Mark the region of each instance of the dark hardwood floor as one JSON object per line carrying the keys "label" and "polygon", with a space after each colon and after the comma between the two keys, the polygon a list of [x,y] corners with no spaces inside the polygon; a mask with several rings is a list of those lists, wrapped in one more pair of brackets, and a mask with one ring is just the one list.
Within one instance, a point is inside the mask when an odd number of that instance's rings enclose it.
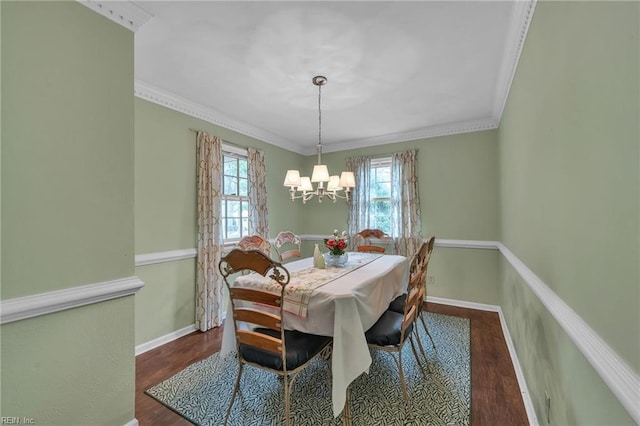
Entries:
{"label": "dark hardwood floor", "polygon": [[[518,425],[527,425],[528,421],[520,391],[506,343],[504,339],[498,313],[427,303],[426,309],[432,312],[461,317],[469,318],[471,329],[471,365],[472,379],[471,418],[473,426]],[[218,351],[221,345],[222,329],[218,328],[204,333],[195,332],[136,357],[136,402],[135,413],[140,426],[191,425],[191,423],[145,394],[144,390],[173,375],[187,366]]]}

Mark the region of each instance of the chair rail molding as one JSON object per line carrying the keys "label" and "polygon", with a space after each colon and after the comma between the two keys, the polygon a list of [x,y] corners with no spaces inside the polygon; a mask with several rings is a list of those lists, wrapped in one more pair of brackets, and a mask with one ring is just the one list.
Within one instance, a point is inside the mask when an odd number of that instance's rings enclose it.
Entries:
{"label": "chair rail molding", "polygon": [[552,316],[574,343],[607,385],[636,423],[640,424],[640,378],[610,346],[568,305],[539,278],[516,256],[503,244],[499,242],[499,249],[505,258],[520,275]]}
{"label": "chair rail molding", "polygon": [[141,266],[160,263],[186,259],[195,258],[197,254],[197,248],[189,248],[187,249],[182,249],[167,251],[150,253],[135,255],[135,267]]}
{"label": "chair rail molding", "polygon": [[4,324],[86,305],[105,301],[116,298],[133,295],[145,285],[138,277],[133,276],[120,279],[91,284],[15,298],[0,301],[0,324]]}

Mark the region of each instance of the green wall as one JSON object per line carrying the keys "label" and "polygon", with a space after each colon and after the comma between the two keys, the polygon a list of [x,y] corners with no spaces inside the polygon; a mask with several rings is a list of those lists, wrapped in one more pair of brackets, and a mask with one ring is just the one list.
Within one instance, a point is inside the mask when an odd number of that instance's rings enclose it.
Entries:
{"label": "green wall", "polygon": [[[409,149],[418,149],[419,194],[421,207],[422,231],[425,238],[432,234],[441,239],[480,240],[497,240],[499,232],[498,185],[499,160],[496,130],[446,136],[408,142],[382,145],[354,150],[323,154],[322,160],[334,174],[344,170],[347,158],[361,155],[382,156]],[[429,266],[429,274],[434,276],[435,284],[429,286],[427,295],[479,303],[498,305],[498,251],[436,247]],[[307,234],[326,234],[335,228],[346,229],[347,207],[343,201],[320,204],[314,198],[302,207],[308,220]],[[307,157],[306,169],[311,171],[316,157]]]}
{"label": "green wall", "polygon": [[[639,85],[638,2],[538,2],[502,120],[499,137],[501,241],[555,292],[638,373],[640,367],[639,178]],[[539,418],[547,419],[543,409],[544,389],[552,395],[552,424],[632,424],[631,419],[611,396],[601,381],[580,357],[574,364],[569,358],[578,352],[567,336],[555,325],[550,313],[540,307],[508,267],[501,266],[502,302]]]}
{"label": "green wall", "polygon": [[[302,168],[303,157],[294,153],[136,97],[135,105],[135,254],[144,254],[183,249],[191,249],[197,246],[196,201],[196,134],[189,129],[201,130],[220,137],[226,142],[239,147],[254,147],[264,150],[265,156],[269,219],[271,237],[275,237],[278,231],[287,229],[300,234],[304,233],[306,224],[300,205],[290,203],[287,188],[283,186],[284,170],[291,166]],[[195,258],[178,261],[136,267],[136,273],[145,283],[145,287],[136,295],[136,345],[142,344],[194,324],[195,306]]]}
{"label": "green wall", "polygon": [[[3,300],[132,276],[134,272],[133,33],[75,2],[4,2],[0,3],[1,14],[2,94],[2,155],[1,296]],[[46,425],[124,424],[134,418],[134,300],[129,296],[92,305],[1,325],[1,416],[25,416]]]}
{"label": "green wall", "polygon": [[[425,237],[434,233],[438,238],[451,239],[480,240],[496,240],[498,235],[498,165],[497,130],[444,136],[401,143],[382,145],[354,150],[323,154],[322,160],[334,174],[346,168],[346,159],[353,156],[389,156],[393,153],[410,149],[418,149],[419,194],[421,206],[422,230]],[[304,208],[308,218],[308,234],[325,234],[336,228],[346,227],[347,215],[347,207],[343,201],[335,204],[324,202],[319,205],[313,198]],[[310,172],[317,159],[313,157],[307,157],[306,169]]]}
{"label": "green wall", "polygon": [[[195,150],[195,134],[190,129],[203,130],[237,146],[261,148],[265,151],[270,232],[273,239],[279,230],[290,230],[299,234],[328,235],[334,228],[346,229],[347,207],[344,201],[318,203],[315,198],[303,205],[299,200],[291,204],[287,188],[282,185],[286,169],[295,167],[311,172],[316,156],[302,156],[141,99],[135,99],[136,189],[136,255],[196,247]],[[423,232],[425,236],[433,234],[445,239],[496,240],[498,233],[498,166],[497,131],[484,131],[333,153],[323,153],[323,162],[335,173],[345,169],[346,158],[355,155],[380,156],[407,149],[418,148]],[[144,280],[146,286],[136,296],[136,345],[142,344],[193,324],[195,261],[191,259],[136,267],[136,274]],[[430,274],[435,276],[436,283],[429,290],[429,295],[498,305],[498,252],[494,250],[480,250],[437,248],[430,264]],[[304,242],[303,255],[311,255],[314,242]]]}

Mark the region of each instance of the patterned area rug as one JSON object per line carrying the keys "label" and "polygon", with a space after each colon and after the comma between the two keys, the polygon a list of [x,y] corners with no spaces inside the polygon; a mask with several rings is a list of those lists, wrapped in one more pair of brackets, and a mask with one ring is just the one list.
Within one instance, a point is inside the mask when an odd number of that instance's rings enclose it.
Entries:
{"label": "patterned area rug", "polygon": [[[369,426],[384,425],[470,425],[470,336],[468,319],[425,312],[427,324],[436,344],[434,350],[421,324],[418,328],[428,357],[429,373],[423,374],[408,343],[403,350],[403,364],[408,390],[413,406],[413,417],[408,417],[401,391],[397,368],[389,353],[372,350],[373,363],[368,374],[363,374],[350,385],[351,393],[350,401],[352,424]],[[172,377],[147,390],[147,394],[195,424],[205,426],[222,426],[237,372],[237,361],[233,354],[221,359],[217,353],[204,360],[194,363]],[[228,425],[284,425],[281,380],[274,374],[250,367],[245,367]],[[342,415],[334,419],[331,407],[329,365],[324,360],[317,360],[295,378],[291,398],[291,420],[293,425],[342,425]]]}

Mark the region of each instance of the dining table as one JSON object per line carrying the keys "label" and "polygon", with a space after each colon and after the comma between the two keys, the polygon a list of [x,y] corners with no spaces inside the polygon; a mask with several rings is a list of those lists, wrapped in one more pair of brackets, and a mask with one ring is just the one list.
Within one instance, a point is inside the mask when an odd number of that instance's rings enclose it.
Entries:
{"label": "dining table", "polygon": [[[406,290],[409,274],[408,260],[405,256],[371,253],[348,252],[348,261],[344,268],[330,267],[314,268],[312,256],[283,264],[290,274],[290,280],[285,290],[283,306],[286,328],[308,333],[333,337],[333,346],[331,358],[332,378],[332,408],[335,418],[341,413],[347,401],[347,392],[349,384],[363,373],[368,373],[372,360],[364,332],[369,329],[387,309],[390,302]],[[236,277],[232,286],[253,287],[278,292],[278,284],[270,278],[255,273]],[[224,326],[221,356],[225,356],[236,349],[235,337],[229,307],[225,322],[230,321],[231,327]]]}

